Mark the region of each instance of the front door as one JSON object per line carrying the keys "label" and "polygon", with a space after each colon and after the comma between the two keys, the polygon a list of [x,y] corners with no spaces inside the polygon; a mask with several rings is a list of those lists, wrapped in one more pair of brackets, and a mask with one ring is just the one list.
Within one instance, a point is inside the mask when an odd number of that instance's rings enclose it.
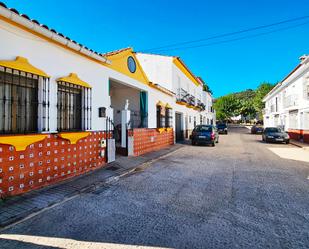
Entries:
{"label": "front door", "polygon": [[183,136],[182,125],[181,126],[182,122],[182,115],[179,113],[175,113],[175,121],[176,139],[176,143],[177,141],[181,141],[183,140]]}

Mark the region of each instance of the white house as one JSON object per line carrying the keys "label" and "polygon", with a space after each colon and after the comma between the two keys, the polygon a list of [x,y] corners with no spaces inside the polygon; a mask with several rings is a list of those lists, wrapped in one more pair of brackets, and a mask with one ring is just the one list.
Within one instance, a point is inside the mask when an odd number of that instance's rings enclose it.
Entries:
{"label": "white house", "polygon": [[264,127],[279,126],[287,130],[293,139],[300,139],[309,142],[309,55],[300,56],[300,64],[291,72],[267,94],[263,100],[265,102],[264,119]]}
{"label": "white house", "polygon": [[175,100],[173,104],[173,108],[175,115],[175,122],[176,140],[181,140],[185,138],[188,138],[195,125],[200,124],[211,124],[215,123],[215,117],[212,106],[212,97],[210,93],[203,90],[204,81],[200,78],[195,76],[182,60],[178,57],[143,53],[137,53],[136,55],[150,82],[159,85],[172,92],[175,93]]}
{"label": "white house", "polygon": [[130,48],[123,49],[103,54],[96,52],[25,15],[20,14],[14,9],[7,8],[4,4],[0,4],[0,184],[0,197],[16,195],[72,177],[103,166],[114,159],[116,153],[136,156],[174,144],[176,138],[180,140],[187,136],[196,124],[215,122],[212,110],[212,98],[210,94],[203,91],[203,82],[194,75],[179,57],[171,57],[142,54],[137,54]]}

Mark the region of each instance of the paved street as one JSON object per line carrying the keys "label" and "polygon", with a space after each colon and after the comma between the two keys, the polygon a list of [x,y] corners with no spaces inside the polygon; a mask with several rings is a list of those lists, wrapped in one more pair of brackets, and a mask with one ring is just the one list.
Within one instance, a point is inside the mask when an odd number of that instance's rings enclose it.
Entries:
{"label": "paved street", "polygon": [[[0,248],[135,248],[136,246],[172,248],[309,248],[309,164],[303,157],[309,158],[309,152],[289,145],[263,144],[259,136],[249,134],[246,128],[235,128],[227,135],[221,135],[219,144],[215,147],[203,146],[185,146],[171,155],[155,162],[147,168],[120,180],[112,185],[98,190],[92,193],[86,193],[1,232]],[[292,159],[295,154],[302,156],[299,161],[284,158],[279,152],[283,149],[285,158],[290,154]]]}

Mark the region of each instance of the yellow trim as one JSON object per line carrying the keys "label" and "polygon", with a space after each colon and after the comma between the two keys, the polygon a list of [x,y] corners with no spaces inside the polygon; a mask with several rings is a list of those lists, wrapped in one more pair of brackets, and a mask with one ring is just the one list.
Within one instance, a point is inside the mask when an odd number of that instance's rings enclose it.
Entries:
{"label": "yellow trim", "polygon": [[157,104],[157,106],[165,107],[164,106],[166,105],[161,101],[160,100]]}
{"label": "yellow trim", "polygon": [[170,96],[174,96],[175,94],[171,92],[168,91],[170,90],[164,89],[163,89],[159,86],[156,85],[151,82],[149,82],[149,86],[165,94]]}
{"label": "yellow trim", "polygon": [[81,139],[86,137],[90,135],[90,132],[69,132],[65,133],[60,133],[59,136],[60,137],[64,139],[69,140],[71,144],[75,144]]}
{"label": "yellow trim", "polygon": [[14,69],[25,72],[41,76],[45,77],[49,77],[45,72],[37,68],[30,64],[26,58],[19,56],[18,55],[14,61],[0,61],[0,66],[8,68]]}
{"label": "yellow trim", "polygon": [[57,79],[57,81],[67,82],[73,84],[88,88],[93,88],[89,84],[81,80],[76,73],[70,73],[69,76],[60,78]]}
{"label": "yellow trim", "polygon": [[172,109],[172,106],[171,106],[167,103],[165,107],[168,109]]}
{"label": "yellow trim", "polygon": [[194,106],[192,105],[186,105],[186,107],[190,108],[194,108]]}
{"label": "yellow trim", "polygon": [[[134,79],[146,85],[149,85],[149,81],[148,78],[142,68],[132,48],[126,48],[128,49],[124,49],[117,51],[105,54],[106,58],[112,62],[108,65],[104,65],[129,77]],[[134,58],[136,65],[136,70],[133,74],[129,71],[127,61],[130,56]]]}
{"label": "yellow trim", "polygon": [[190,71],[189,70],[180,59],[180,58],[177,57],[173,59],[173,63],[177,66],[177,68],[183,72],[187,77],[188,78],[197,86],[201,85],[200,84],[196,78],[196,76]]}
{"label": "yellow trim", "polygon": [[200,110],[200,107],[194,106],[196,107],[193,107],[194,110]]}
{"label": "yellow trim", "polygon": [[16,151],[22,151],[26,150],[27,146],[28,146],[36,142],[38,142],[44,140],[47,136],[48,135],[43,135],[39,134],[41,135],[26,135],[8,136],[0,136],[0,144],[6,144],[11,145],[15,147]]}
{"label": "yellow trim", "polygon": [[73,49],[62,44],[61,43],[54,40],[43,35],[28,28],[11,20],[0,15],[0,20],[2,20],[25,31],[26,31],[49,42],[57,45],[63,48],[81,56],[93,61],[102,65],[103,65],[107,64],[103,62],[95,59],[84,54],[79,51]]}
{"label": "yellow trim", "polygon": [[173,130],[173,128],[171,127],[169,127],[165,129],[167,130],[165,131],[169,132]]}
{"label": "yellow trim", "polygon": [[182,101],[176,101],[177,104],[182,105],[187,105],[187,103]]}
{"label": "yellow trim", "polygon": [[167,129],[165,128],[157,128],[157,131],[161,134]]}

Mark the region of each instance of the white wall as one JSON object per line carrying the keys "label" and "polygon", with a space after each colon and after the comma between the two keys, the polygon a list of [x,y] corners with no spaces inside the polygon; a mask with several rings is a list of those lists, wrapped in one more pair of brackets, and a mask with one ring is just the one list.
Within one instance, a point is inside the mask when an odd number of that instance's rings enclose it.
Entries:
{"label": "white wall", "polygon": [[[309,113],[309,98],[305,96],[307,96],[306,88],[309,83],[309,58],[305,59],[307,60],[301,62],[301,66],[295,71],[286,79],[272,92],[266,96],[264,100],[265,104],[264,125],[265,127],[274,126],[284,126],[286,130],[291,129],[309,129],[309,121],[307,113]],[[271,105],[275,106],[276,98],[278,99],[278,110],[271,110]],[[279,115],[278,119],[275,117]]]}
{"label": "white wall", "polygon": [[173,57],[164,56],[147,54],[140,53],[136,53],[136,55],[140,63],[150,82],[158,84],[162,86],[171,91],[173,91],[173,86],[171,70],[172,72],[172,65]]}
{"label": "white wall", "polygon": [[21,56],[27,58],[32,65],[42,70],[51,76],[50,81],[50,131],[57,131],[57,86],[56,79],[68,75],[72,72],[77,73],[80,78],[92,86],[92,130],[101,130],[105,128],[105,123],[104,118],[98,118],[98,107],[107,107],[107,116],[112,117],[113,115],[110,106],[110,101],[108,89],[108,83],[110,78],[116,79],[120,82],[125,82],[126,84],[134,86],[144,90],[148,90],[147,86],[127,76],[106,67],[96,62],[90,60],[82,56],[57,45],[49,42],[12,25],[0,20],[0,60],[15,60],[16,56]]}

